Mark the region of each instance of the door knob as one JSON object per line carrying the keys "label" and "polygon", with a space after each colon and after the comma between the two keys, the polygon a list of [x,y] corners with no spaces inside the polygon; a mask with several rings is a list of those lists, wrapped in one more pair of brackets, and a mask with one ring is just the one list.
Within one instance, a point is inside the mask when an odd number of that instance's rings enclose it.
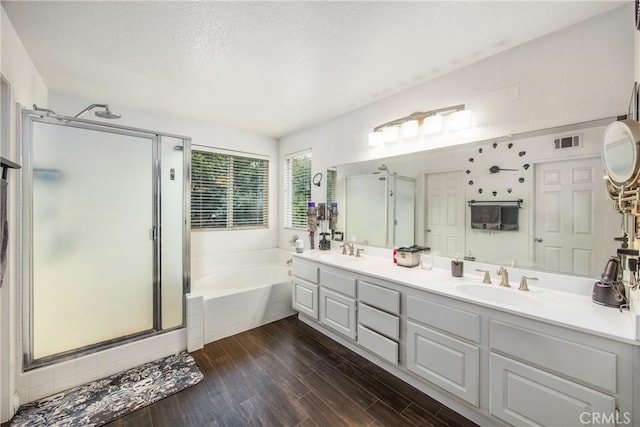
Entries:
{"label": "door knob", "polygon": [[535,238],[534,237],[534,241],[539,243],[543,242],[543,239],[539,237]]}

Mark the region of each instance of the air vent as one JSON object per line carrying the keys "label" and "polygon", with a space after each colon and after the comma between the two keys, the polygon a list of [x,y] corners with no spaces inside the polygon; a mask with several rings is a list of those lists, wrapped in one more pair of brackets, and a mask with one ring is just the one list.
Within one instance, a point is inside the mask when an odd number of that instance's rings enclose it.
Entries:
{"label": "air vent", "polygon": [[575,148],[582,146],[582,135],[578,134],[574,135],[565,136],[554,138],[554,146],[556,150]]}

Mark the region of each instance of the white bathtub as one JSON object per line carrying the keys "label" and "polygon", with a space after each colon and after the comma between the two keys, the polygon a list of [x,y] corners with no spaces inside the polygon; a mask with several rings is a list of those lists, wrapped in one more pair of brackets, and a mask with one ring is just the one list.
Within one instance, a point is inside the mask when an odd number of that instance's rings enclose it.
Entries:
{"label": "white bathtub", "polygon": [[258,265],[232,268],[208,275],[192,282],[191,287],[191,294],[202,295],[205,299],[239,292],[247,290],[291,281],[291,270],[288,266],[279,264],[266,264],[264,265]]}
{"label": "white bathtub", "polygon": [[191,297],[202,297],[204,344],[272,322],[294,314],[291,302],[292,280],[289,267],[286,263],[287,257],[274,250],[275,257],[270,253],[265,257],[244,258],[258,260],[260,264],[220,268],[191,281]]}

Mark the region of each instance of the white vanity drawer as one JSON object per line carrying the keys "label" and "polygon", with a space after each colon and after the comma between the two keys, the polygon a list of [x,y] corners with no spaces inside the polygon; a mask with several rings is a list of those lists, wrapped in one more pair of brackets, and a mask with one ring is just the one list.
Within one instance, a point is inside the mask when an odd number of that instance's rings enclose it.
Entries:
{"label": "white vanity drawer", "polygon": [[382,358],[397,366],[399,358],[399,347],[398,343],[383,336],[359,324],[358,327],[358,337],[357,342],[362,346]]}
{"label": "white vanity drawer", "polygon": [[358,319],[359,324],[363,325],[388,337],[395,340],[399,340],[400,321],[398,316],[395,316],[364,304],[359,304]]}
{"label": "white vanity drawer", "polygon": [[480,315],[465,311],[442,304],[425,300],[412,296],[407,296],[407,317],[438,329],[455,335],[475,343],[479,343],[480,337]]}
{"label": "white vanity drawer", "polygon": [[[614,417],[616,406],[615,398],[516,361],[491,353],[490,358],[490,413],[513,425],[524,426],[576,426],[591,425],[591,415]],[[600,425],[613,425],[613,423],[593,423]]]}
{"label": "white vanity drawer", "polygon": [[294,278],[293,282],[292,297],[292,305],[294,309],[311,317],[314,319],[318,320],[318,286],[298,279]]}
{"label": "white vanity drawer", "polygon": [[320,271],[320,283],[322,287],[331,289],[351,297],[356,297],[356,278],[352,276],[349,276],[322,269]]}
{"label": "white vanity drawer", "polygon": [[491,319],[490,326],[490,348],[520,360],[553,372],[599,388],[612,394],[616,394],[616,354],[601,350],[563,339],[507,324]]}
{"label": "white vanity drawer", "polygon": [[318,274],[319,270],[317,266],[312,264],[308,264],[300,261],[294,258],[293,267],[293,275],[308,281],[309,282],[315,284],[319,284],[319,276]]}
{"label": "white vanity drawer", "polygon": [[413,322],[407,320],[407,368],[411,371],[430,382],[476,406],[479,402],[479,357],[480,351],[478,347]]}
{"label": "white vanity drawer", "polygon": [[360,280],[358,286],[358,296],[360,301],[369,305],[394,314],[399,314],[400,310],[400,292]]}

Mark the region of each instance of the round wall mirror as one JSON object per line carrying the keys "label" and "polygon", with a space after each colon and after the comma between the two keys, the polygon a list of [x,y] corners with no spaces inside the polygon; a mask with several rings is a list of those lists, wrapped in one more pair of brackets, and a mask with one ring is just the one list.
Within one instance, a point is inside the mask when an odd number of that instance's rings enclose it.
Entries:
{"label": "round wall mirror", "polygon": [[602,156],[605,169],[608,176],[611,181],[618,186],[623,186],[628,187],[637,180],[640,169],[640,165],[638,153],[638,145],[640,142],[640,123],[634,120],[624,120],[615,122],[609,125],[604,133],[602,151]]}

